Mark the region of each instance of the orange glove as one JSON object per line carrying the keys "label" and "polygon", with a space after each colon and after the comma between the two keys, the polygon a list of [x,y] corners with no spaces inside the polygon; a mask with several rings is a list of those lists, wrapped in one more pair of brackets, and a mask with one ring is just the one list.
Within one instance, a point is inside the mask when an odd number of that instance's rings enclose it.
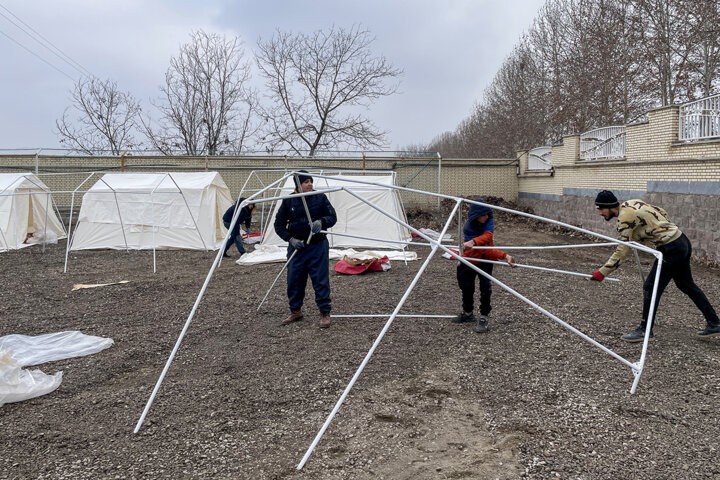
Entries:
{"label": "orange glove", "polygon": [[594,271],[593,271],[591,275],[591,279],[592,281],[601,282],[604,280],[605,276],[598,270]]}

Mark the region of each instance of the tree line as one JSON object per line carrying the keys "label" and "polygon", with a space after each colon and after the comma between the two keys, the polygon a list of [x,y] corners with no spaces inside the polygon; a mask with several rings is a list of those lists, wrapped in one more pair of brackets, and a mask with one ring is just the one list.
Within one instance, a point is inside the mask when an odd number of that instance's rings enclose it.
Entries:
{"label": "tree line", "polygon": [[[240,38],[201,31],[192,32],[188,41],[171,60],[160,89],[160,97],[150,101],[150,108],[144,108],[130,92],[123,91],[113,80],[85,77],[77,81],[71,93],[71,104],[56,122],[60,142],[69,148],[88,154],[103,152],[116,155],[133,150],[152,150],[167,154],[208,155],[236,154],[260,150],[272,153],[279,151],[311,156],[320,151],[351,147],[363,149],[386,147],[386,132],[379,130],[363,113],[373,101],[396,92],[401,72],[381,56],[374,55],[371,48],[374,40],[369,31],[357,25],[347,29],[333,27],[308,34],[278,31],[268,40],[259,39],[254,57],[249,58]],[[259,92],[251,83],[255,65],[264,82],[264,90]]]}
{"label": "tree line", "polygon": [[517,151],[554,143],[567,134],[579,133],[598,127],[632,123],[653,108],[690,101],[717,93],[720,82],[720,2],[716,0],[548,0],[529,29],[503,63],[481,99],[454,131],[440,134],[424,149],[441,152],[444,157],[474,158],[513,157]]}

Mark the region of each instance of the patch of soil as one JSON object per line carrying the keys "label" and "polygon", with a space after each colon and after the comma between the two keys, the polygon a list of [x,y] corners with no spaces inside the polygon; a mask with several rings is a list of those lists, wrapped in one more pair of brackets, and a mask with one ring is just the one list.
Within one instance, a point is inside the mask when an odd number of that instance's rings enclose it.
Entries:
{"label": "patch of soil", "polygon": [[[435,256],[425,265],[431,248],[416,246],[421,261],[393,263],[389,272],[350,276],[331,275],[335,315],[359,315],[335,318],[332,328],[320,330],[310,287],[306,296],[305,320],[282,328],[279,323],[287,314],[284,273],[258,311],[258,306],[282,268],[281,264],[239,266],[226,258],[208,284],[199,308],[139,434],[132,432],[203,285],[215,256],[213,252],[158,251],[158,273],[152,273],[152,252],[87,251],[71,253],[68,273],[63,273],[64,242],[43,252],[39,246],[0,254],[4,287],[0,293],[0,334],[38,334],[68,330],[112,338],[116,344],[99,354],[40,365],[44,373],[64,372],[63,384],[49,395],[0,407],[0,479],[218,478],[223,479],[409,479],[428,478],[481,479],[719,478],[718,448],[720,384],[718,340],[699,340],[695,334],[704,321],[692,303],[672,285],[663,297],[657,324],[637,393],[628,394],[634,378],[631,368],[556,322],[513,293],[495,285],[489,334],[475,334],[471,324],[453,324],[448,317],[396,317],[302,471],[296,467],[386,324],[386,319],[370,315],[392,313],[420,269],[426,268],[400,310],[403,315],[455,315],[461,307],[454,262]],[[618,336],[637,325],[641,311],[641,284],[637,267],[630,262],[613,275],[622,281],[593,283],[579,277],[524,268],[495,267],[495,278],[631,362],[640,360],[641,345],[623,343]],[[514,250],[518,263],[589,274],[611,254],[608,248]],[[497,245],[554,245],[586,241],[497,216]],[[716,307],[720,299],[719,270],[694,265],[694,277]],[[74,283],[106,283],[123,280],[130,283],[71,292]],[[438,228],[412,212],[408,212],[415,227]]]}

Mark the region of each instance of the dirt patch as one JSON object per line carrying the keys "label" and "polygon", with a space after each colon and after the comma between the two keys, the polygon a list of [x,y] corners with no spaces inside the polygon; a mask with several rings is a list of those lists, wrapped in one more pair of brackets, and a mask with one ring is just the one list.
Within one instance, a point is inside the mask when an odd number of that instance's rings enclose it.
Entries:
{"label": "dirt patch", "polygon": [[[72,329],[112,338],[116,345],[98,354],[39,366],[45,373],[64,372],[63,385],[50,395],[0,407],[0,479],[199,478],[398,479],[432,478],[479,479],[719,478],[718,453],[720,382],[718,340],[699,341],[695,334],[704,320],[688,299],[671,286],[663,298],[655,334],[637,394],[628,395],[633,376],[629,367],[589,344],[502,288],[495,286],[489,334],[477,335],[469,324],[452,325],[447,318],[397,317],[302,471],[295,468],[387,321],[377,317],[337,318],[330,329],[320,331],[310,289],[306,298],[306,320],[286,327],[278,325],[287,312],[283,274],[259,312],[256,308],[280,270],[279,264],[244,267],[225,261],[217,270],[140,434],[131,433],[205,280],[215,253],[158,251],[158,273],[152,274],[152,252],[82,252],[70,254],[70,272],[63,273],[63,243],[44,252],[38,247],[0,254],[4,287],[0,295],[0,334],[38,334]],[[618,337],[639,321],[641,288],[637,268],[629,263],[618,272],[619,284],[597,284],[572,276],[496,266],[498,279],[631,361],[639,360],[641,346],[624,344]],[[389,314],[402,298],[424,260],[409,263],[393,262],[391,271],[357,276],[331,276],[335,314]],[[453,262],[434,256],[403,307],[400,314],[450,315],[458,313],[460,303]],[[589,273],[609,256],[609,249],[516,251],[519,263]],[[498,216],[495,236],[497,245],[552,245],[585,241]],[[720,302],[719,271],[695,265],[694,276],[716,307]],[[73,283],[108,283],[123,280],[129,283],[71,292]],[[431,222],[410,213],[416,227],[439,227]],[[416,248],[423,260],[431,249]]]}

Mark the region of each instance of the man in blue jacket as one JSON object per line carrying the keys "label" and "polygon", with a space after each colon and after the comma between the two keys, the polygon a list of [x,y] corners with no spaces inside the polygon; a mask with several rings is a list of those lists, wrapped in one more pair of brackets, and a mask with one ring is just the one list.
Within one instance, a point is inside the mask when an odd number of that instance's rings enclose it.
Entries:
{"label": "man in blue jacket", "polygon": [[[337,221],[336,213],[325,194],[320,194],[283,199],[275,219],[274,228],[279,237],[288,242],[287,292],[291,314],[281,323],[285,325],[301,320],[303,316],[302,308],[308,276],[310,277],[315,293],[315,301],[321,314],[319,328],[328,328],[331,324],[331,303],[329,273],[329,243],[323,231],[333,227]],[[313,178],[302,169],[295,177],[296,188],[294,193],[305,193],[313,191]]]}
{"label": "man in blue jacket", "polygon": [[[245,224],[245,231],[249,234],[252,219],[252,215],[255,209],[255,205],[253,203],[242,208],[239,214],[237,221],[232,230],[229,238],[225,246],[224,257],[229,257],[228,252],[232,244],[235,244],[241,256],[246,253],[242,240],[242,237],[240,231],[240,226]],[[223,216],[223,223],[226,228],[230,230],[230,225],[236,209],[245,199],[244,197],[240,197],[237,202],[226,210]]]}

